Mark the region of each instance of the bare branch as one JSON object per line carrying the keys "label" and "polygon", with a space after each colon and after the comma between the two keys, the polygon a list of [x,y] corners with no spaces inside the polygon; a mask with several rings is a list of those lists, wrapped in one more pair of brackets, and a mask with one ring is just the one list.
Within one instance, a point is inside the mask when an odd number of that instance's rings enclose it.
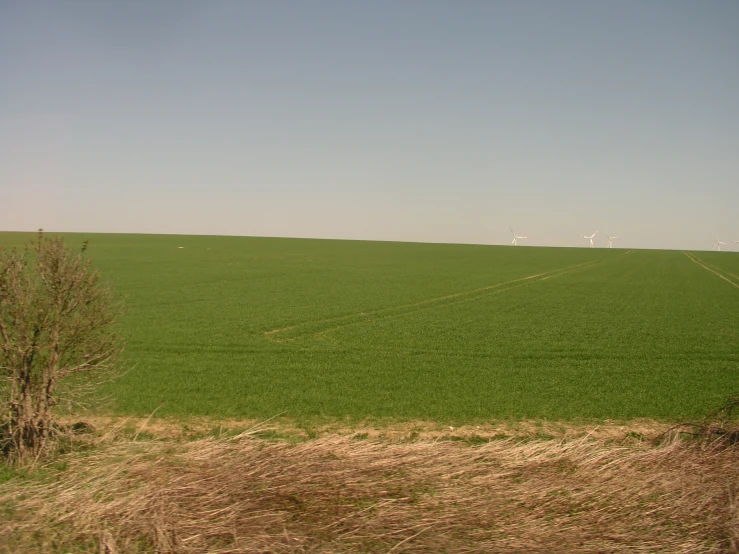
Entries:
{"label": "bare branch", "polygon": [[[115,330],[120,311],[111,291],[101,281],[99,276],[83,253],[72,253],[60,238],[46,239],[40,231],[38,240],[22,252],[0,250],[0,372],[4,377],[0,391],[0,443],[11,444],[10,455],[17,461],[38,459],[46,447],[53,427],[52,407],[61,401],[69,401],[68,395],[86,391],[92,377],[111,373],[117,366],[118,355],[122,352],[122,343]],[[61,387],[62,381],[74,375],[85,375],[87,380],[74,379],[73,385]]]}

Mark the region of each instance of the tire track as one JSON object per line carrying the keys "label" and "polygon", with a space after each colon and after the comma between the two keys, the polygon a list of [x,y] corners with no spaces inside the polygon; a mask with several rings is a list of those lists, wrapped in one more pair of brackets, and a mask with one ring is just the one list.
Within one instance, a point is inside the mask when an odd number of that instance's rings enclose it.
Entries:
{"label": "tire track", "polygon": [[698,259],[704,264],[710,268],[726,276],[729,276],[733,280],[739,281],[739,276],[724,269],[708,263],[695,256]]}
{"label": "tire track", "polygon": [[[590,267],[613,260],[601,260],[592,262],[587,262],[523,277],[470,290],[427,299],[416,302],[390,307],[353,313],[342,316],[302,322],[297,324],[264,332],[265,337],[272,342],[288,342],[311,333],[318,335],[322,335],[334,330],[357,324],[404,316],[413,313],[433,308],[455,305],[493,294],[498,294],[535,282],[547,280],[574,271]],[[622,258],[635,252],[631,250],[624,253],[618,259]]]}
{"label": "tire track", "polygon": [[683,255],[684,254],[692,261],[705,269],[710,272],[716,275],[738,289],[739,289],[739,284],[728,278],[726,275],[728,275],[736,279],[739,279],[737,276],[725,271],[710,265],[703,261],[693,254],[683,251]]}

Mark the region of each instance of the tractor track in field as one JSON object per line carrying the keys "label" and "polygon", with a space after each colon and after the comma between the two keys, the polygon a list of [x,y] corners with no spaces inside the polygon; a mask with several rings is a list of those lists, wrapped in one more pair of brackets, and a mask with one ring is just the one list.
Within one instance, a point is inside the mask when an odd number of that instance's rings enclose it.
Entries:
{"label": "tractor track in field", "polygon": [[702,260],[693,254],[684,251],[683,254],[696,264],[719,277],[733,286],[739,289],[739,283],[736,282],[729,278],[730,277],[739,281],[739,276],[718,268]]}
{"label": "tractor track in field", "polygon": [[708,263],[703,260],[700,260],[702,263],[715,270],[725,275],[730,277],[735,280],[739,281],[739,276],[724,269]]}
{"label": "tractor track in field", "polygon": [[[544,281],[574,271],[587,268],[604,263],[609,260],[587,262],[523,277],[474,289],[431,298],[407,304],[396,306],[363,311],[336,317],[309,321],[264,332],[264,336],[273,342],[289,342],[295,339],[312,333],[316,336],[322,335],[335,330],[358,324],[404,316],[413,313],[433,308],[455,305],[493,294],[499,294],[535,282]],[[279,338],[279,335],[295,330],[299,330],[289,337]],[[630,249],[618,258],[622,258],[634,252]]]}

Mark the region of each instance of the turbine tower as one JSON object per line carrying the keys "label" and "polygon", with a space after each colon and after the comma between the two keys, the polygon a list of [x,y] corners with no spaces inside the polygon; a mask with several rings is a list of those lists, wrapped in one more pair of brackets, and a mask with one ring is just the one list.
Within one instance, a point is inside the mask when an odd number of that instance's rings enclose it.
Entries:
{"label": "turbine tower", "polygon": [[581,235],[581,237],[589,240],[589,247],[591,248],[595,247],[594,246],[593,238],[597,235],[598,231],[597,229],[596,232],[589,236],[583,235]]}
{"label": "turbine tower", "polygon": [[717,241],[714,247],[717,251],[721,251],[721,245],[726,245],[726,243],[721,241],[720,240],[717,236]]}
{"label": "turbine tower", "polygon": [[515,235],[515,233],[512,229],[510,226],[509,229],[511,230],[513,237],[513,239],[510,245],[517,246],[517,240],[520,239],[526,239],[529,237],[523,236],[519,236]]}
{"label": "turbine tower", "polygon": [[608,236],[609,248],[612,248],[612,244],[613,240],[620,238],[618,236],[614,236],[612,237],[606,233],[607,238]]}

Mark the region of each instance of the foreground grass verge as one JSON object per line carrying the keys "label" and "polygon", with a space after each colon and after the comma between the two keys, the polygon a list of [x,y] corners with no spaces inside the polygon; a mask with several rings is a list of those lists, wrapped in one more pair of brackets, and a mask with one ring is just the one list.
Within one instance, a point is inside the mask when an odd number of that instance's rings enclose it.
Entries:
{"label": "foreground grass verge", "polygon": [[457,429],[409,424],[377,430],[356,428],[307,435],[292,428],[253,428],[235,435],[220,426],[217,436],[185,440],[181,429],[130,422],[111,427],[90,439],[90,451],[63,456],[33,480],[17,476],[0,485],[0,552],[237,552],[733,552],[739,547],[739,447],[723,442],[689,440],[665,433],[664,425],[608,426],[590,429],[556,425]]}

